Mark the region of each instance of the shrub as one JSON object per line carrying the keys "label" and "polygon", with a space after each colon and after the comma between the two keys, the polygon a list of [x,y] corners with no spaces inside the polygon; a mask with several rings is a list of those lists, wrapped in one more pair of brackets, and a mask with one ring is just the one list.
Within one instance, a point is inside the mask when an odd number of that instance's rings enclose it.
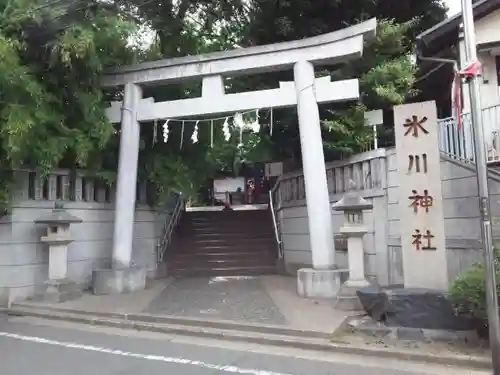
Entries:
{"label": "shrub", "polygon": [[[487,318],[486,305],[486,295],[484,279],[484,267],[482,263],[474,263],[468,270],[457,277],[451,285],[448,297],[450,301],[454,306],[458,314],[468,317],[482,320]],[[497,295],[500,295],[500,249],[495,249],[495,267]]]}

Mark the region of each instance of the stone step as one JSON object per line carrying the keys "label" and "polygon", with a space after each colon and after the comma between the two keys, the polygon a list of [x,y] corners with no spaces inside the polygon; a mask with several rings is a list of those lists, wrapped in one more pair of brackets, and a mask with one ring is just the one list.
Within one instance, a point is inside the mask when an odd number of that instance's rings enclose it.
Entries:
{"label": "stone step", "polygon": [[238,225],[234,224],[222,225],[216,225],[210,224],[197,226],[191,225],[187,225],[179,226],[179,232],[184,233],[249,233],[273,233],[273,227],[272,223],[264,223],[246,224]]}
{"label": "stone step", "polygon": [[195,218],[218,217],[247,217],[264,216],[271,213],[269,209],[262,209],[260,210],[248,210],[218,211],[188,211],[183,213],[184,216],[189,217]]}
{"label": "stone step", "polygon": [[273,230],[272,217],[268,210],[262,211],[205,212],[187,212],[182,217],[167,256],[168,275],[178,277],[201,276],[254,276],[276,273],[276,260],[277,246]]}
{"label": "stone step", "polygon": [[196,236],[179,236],[172,240],[172,246],[181,248],[190,247],[200,247],[200,245],[209,248],[217,247],[246,248],[258,248],[263,246],[274,247],[277,243],[274,236],[264,237],[247,236],[229,237],[220,236],[209,238],[211,237],[200,238]]}
{"label": "stone step", "polygon": [[178,268],[168,269],[169,276],[174,277],[192,277],[215,276],[254,276],[272,274],[276,274],[276,267],[274,266],[258,266],[218,268],[217,267],[207,268],[190,267],[186,268]]}
{"label": "stone step", "polygon": [[197,222],[180,222],[178,228],[185,228],[191,230],[195,229],[206,230],[216,230],[218,231],[227,229],[227,230],[240,228],[245,229],[251,228],[257,231],[262,230],[268,230],[273,228],[272,220],[262,219],[257,221],[247,220],[236,221],[238,220],[217,221]]}
{"label": "stone step", "polygon": [[237,247],[243,244],[246,246],[252,246],[256,247],[268,245],[270,246],[276,243],[275,239],[271,237],[267,238],[243,237],[230,238],[226,237],[210,238],[199,238],[195,236],[192,238],[183,240],[181,246],[186,245],[194,247],[203,248],[207,246],[228,245],[233,247]]}
{"label": "stone step", "polygon": [[187,252],[187,251],[176,253],[171,255],[172,259],[189,258],[197,257],[210,259],[225,258],[248,258],[271,256],[275,256],[273,252],[268,250],[241,251],[224,251],[220,249],[217,249],[213,251],[207,251],[203,250]]}
{"label": "stone step", "polygon": [[275,233],[271,232],[256,232],[258,233],[247,231],[249,232],[203,232],[193,231],[191,233],[192,237],[198,240],[206,239],[207,240],[218,238],[231,240],[236,239],[245,240],[250,239],[254,239],[273,238]]}
{"label": "stone step", "polygon": [[182,245],[178,244],[169,248],[168,254],[169,257],[182,256],[198,256],[205,257],[230,256],[259,256],[263,254],[276,254],[278,250],[277,243],[270,244],[272,245],[258,246],[250,246],[243,244],[237,246],[229,245],[225,245],[207,246],[203,247],[186,244]]}
{"label": "stone step", "polygon": [[256,251],[252,252],[216,252],[218,253],[186,252],[173,254],[167,258],[169,263],[175,262],[177,263],[182,262],[186,263],[199,261],[202,262],[214,262],[216,263],[246,261],[257,261],[261,260],[265,263],[270,259],[274,259],[277,257],[274,253],[267,251]]}
{"label": "stone step", "polygon": [[188,222],[196,224],[219,223],[248,223],[266,221],[271,221],[273,217],[269,214],[264,215],[252,216],[233,216],[235,217],[227,216],[200,217],[182,217],[180,221],[181,223]]}
{"label": "stone step", "polygon": [[167,267],[172,270],[177,269],[199,268],[204,269],[229,269],[251,267],[263,267],[274,266],[276,261],[270,255],[265,258],[243,259],[203,259],[199,258],[195,259],[174,259],[167,262]]}

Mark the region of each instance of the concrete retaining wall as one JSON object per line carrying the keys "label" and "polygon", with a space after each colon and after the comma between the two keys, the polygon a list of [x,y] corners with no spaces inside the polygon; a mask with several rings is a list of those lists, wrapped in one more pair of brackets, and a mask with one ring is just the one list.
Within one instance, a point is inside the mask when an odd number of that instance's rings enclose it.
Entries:
{"label": "concrete retaining wall", "polygon": [[[12,214],[0,219],[0,302],[20,300],[32,296],[43,287],[48,275],[48,253],[46,245],[40,243],[39,239],[45,229],[43,225],[35,225],[33,221],[54,208],[55,201],[60,201],[68,212],[82,219],[83,223],[74,225],[71,230],[74,242],[69,245],[68,258],[68,270],[70,279],[89,287],[93,268],[109,267],[111,262],[114,210],[112,189],[102,186],[98,186],[91,180],[79,175],[71,177],[69,171],[56,171],[45,183],[37,180],[34,173],[27,171],[20,171],[16,173],[17,195],[12,208]],[[133,261],[138,265],[146,267],[152,272],[156,269],[156,245],[163,228],[166,216],[151,209],[144,203],[145,197],[144,190],[141,186],[135,219],[133,253]]]}
{"label": "concrete retaining wall", "polygon": [[[365,237],[365,266],[367,277],[383,285],[403,283],[403,274],[399,215],[398,211],[399,189],[397,178],[396,154],[394,149],[380,149],[356,155],[347,161],[327,164],[327,171],[331,203],[337,202],[345,191],[345,183],[350,177],[355,181],[362,195],[373,203],[373,210],[365,212],[365,219],[370,231]],[[481,261],[479,215],[476,180],[473,166],[449,159],[443,156],[441,162],[441,174],[443,194],[446,246],[448,254],[448,277],[450,281],[476,261]],[[283,243],[286,268],[289,273],[295,273],[297,269],[311,266],[311,254],[302,173],[283,175],[277,195],[279,203],[279,222]],[[500,240],[500,173],[490,171],[489,186],[494,236],[494,240]],[[347,255],[342,242],[336,241],[337,264],[342,268],[347,266]],[[333,212],[332,217],[335,232],[338,232],[342,219],[340,214]]]}

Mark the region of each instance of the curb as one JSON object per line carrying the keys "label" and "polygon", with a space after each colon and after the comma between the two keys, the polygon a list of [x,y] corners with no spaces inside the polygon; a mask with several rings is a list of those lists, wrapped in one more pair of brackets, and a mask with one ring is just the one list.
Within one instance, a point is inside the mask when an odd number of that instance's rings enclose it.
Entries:
{"label": "curb", "polygon": [[386,338],[386,337],[402,341],[421,342],[452,342],[475,343],[479,344],[481,340],[478,336],[476,330],[468,330],[458,331],[438,329],[415,328],[411,327],[395,326],[389,326],[379,323],[373,322],[372,318],[364,317],[360,319],[356,317],[348,317],[343,329],[354,333],[358,333],[372,337]]}
{"label": "curb", "polygon": [[[59,313],[97,318],[116,319],[121,320],[148,323],[166,324],[218,329],[267,334],[324,339],[330,340],[333,333],[317,331],[296,329],[279,326],[262,324],[240,323],[230,321],[183,317],[167,315],[157,315],[141,313],[98,312],[69,309],[47,306],[36,306],[29,304],[21,304],[13,304],[7,311],[20,311],[24,312],[29,311],[41,311],[59,314]],[[344,321],[341,326],[344,326],[346,322]]]}
{"label": "curb", "polygon": [[[491,369],[492,365],[490,358],[464,355],[448,356],[438,356],[433,354],[364,347],[358,347],[346,344],[330,341],[332,335],[328,335],[329,339],[318,337],[304,336],[305,330],[302,336],[253,331],[247,330],[225,329],[208,326],[208,322],[204,321],[198,322],[205,325],[195,325],[164,323],[132,319],[133,318],[144,318],[143,314],[122,314],[106,313],[96,314],[85,312],[50,309],[15,307],[0,310],[8,315],[31,317],[117,328],[206,338],[219,339],[236,342],[243,342],[308,350],[327,351],[336,353],[421,362],[478,369]],[[155,319],[171,320],[171,318],[149,316]],[[230,323],[218,323],[227,327]],[[282,328],[283,331],[295,331]],[[187,319],[177,319],[181,322]]]}

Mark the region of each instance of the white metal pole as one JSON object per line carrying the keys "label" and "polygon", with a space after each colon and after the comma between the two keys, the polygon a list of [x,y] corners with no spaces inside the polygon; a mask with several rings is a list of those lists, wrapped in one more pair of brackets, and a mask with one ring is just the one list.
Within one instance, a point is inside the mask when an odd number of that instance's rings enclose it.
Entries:
{"label": "white metal pole", "polygon": [[378,148],[378,138],[377,125],[373,125],[373,129],[374,143],[374,149],[377,150]]}
{"label": "white metal pole", "polygon": [[[472,124],[472,133],[475,145],[475,155],[476,161],[479,202],[481,217],[481,229],[484,259],[486,298],[490,338],[490,345],[492,352],[493,374],[500,375],[500,331],[498,298],[496,289],[495,270],[495,257],[492,238],[492,234],[487,169],[485,145],[485,138],[482,120],[482,108],[480,98],[480,77],[475,76],[470,79],[469,86],[471,108]],[[472,0],[462,0],[462,8],[466,57],[469,63],[477,61],[477,53],[475,35]]]}

